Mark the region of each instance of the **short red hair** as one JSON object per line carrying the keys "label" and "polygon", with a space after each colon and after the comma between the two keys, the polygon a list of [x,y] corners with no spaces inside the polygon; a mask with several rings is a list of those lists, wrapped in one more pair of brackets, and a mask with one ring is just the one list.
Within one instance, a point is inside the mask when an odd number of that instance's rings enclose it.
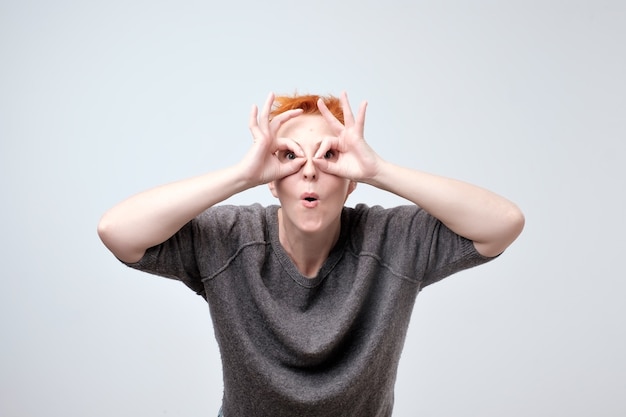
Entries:
{"label": "short red hair", "polygon": [[331,95],[326,96],[312,95],[311,94],[303,95],[296,94],[291,96],[276,96],[274,100],[273,107],[271,111],[271,116],[273,117],[286,111],[294,109],[303,109],[303,114],[314,115],[321,115],[317,105],[317,102],[320,98],[333,115],[344,125],[344,117],[340,99]]}

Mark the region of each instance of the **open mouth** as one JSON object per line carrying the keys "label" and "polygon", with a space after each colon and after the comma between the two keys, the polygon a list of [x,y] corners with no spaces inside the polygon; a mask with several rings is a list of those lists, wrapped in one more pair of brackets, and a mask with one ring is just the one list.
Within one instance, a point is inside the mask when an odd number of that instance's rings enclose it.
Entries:
{"label": "open mouth", "polygon": [[316,206],[319,199],[318,195],[314,193],[306,192],[308,193],[303,193],[301,196],[301,200],[306,207],[311,208],[312,208]]}

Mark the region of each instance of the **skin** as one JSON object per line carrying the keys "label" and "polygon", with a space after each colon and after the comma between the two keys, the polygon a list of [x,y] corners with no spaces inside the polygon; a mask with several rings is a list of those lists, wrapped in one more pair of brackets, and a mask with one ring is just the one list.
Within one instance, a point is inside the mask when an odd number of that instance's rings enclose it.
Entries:
{"label": "skin", "polygon": [[[279,136],[287,137],[296,142],[302,151],[302,158],[288,150],[277,152],[278,160],[284,163],[294,159],[305,159],[298,172],[268,183],[272,194],[280,200],[279,218],[279,235],[281,243],[304,276],[315,276],[325,258],[319,255],[327,255],[339,237],[341,211],[348,196],[356,187],[356,182],[322,171],[318,166],[319,158],[329,162],[338,160],[338,152],[331,150],[326,151],[321,157],[315,158],[324,138],[333,134],[331,128],[322,116],[304,115],[288,121],[278,131]],[[308,198],[315,201],[307,201],[304,197]]]}
{"label": "skin", "polygon": [[[269,113],[275,96],[270,93],[260,113],[255,105],[250,113],[249,125],[254,141],[250,149],[237,165],[142,192],[118,204],[104,214],[98,226],[99,235],[106,246],[120,259],[127,262],[139,261],[147,249],[168,239],[185,224],[203,211],[237,193],[262,184],[268,184],[272,193],[280,200],[279,221],[280,241],[304,276],[315,276],[337,239],[340,229],[339,216],[346,199],[359,181],[398,195],[418,205],[440,220],[456,233],[473,241],[478,252],[485,256],[496,256],[506,249],[523,230],[524,216],[517,206],[508,200],[487,190],[464,182],[398,166],[379,157],[363,138],[367,103],[360,104],[356,116],[352,112],[345,92],[341,96],[345,125],[339,122],[319,100],[318,105],[320,115],[302,115],[300,110],[287,111],[270,120]],[[316,193],[317,202],[304,202],[302,193]]]}

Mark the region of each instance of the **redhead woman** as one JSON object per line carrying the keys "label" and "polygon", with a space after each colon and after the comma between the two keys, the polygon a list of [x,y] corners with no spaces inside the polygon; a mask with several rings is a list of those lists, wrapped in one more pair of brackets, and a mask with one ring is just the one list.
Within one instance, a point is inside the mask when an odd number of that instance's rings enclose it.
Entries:
{"label": "redhead woman", "polygon": [[[220,415],[228,417],[342,417],[391,417],[394,385],[400,356],[415,300],[422,288],[464,269],[486,263],[501,254],[522,232],[525,217],[517,206],[501,196],[477,186],[384,161],[364,139],[366,102],[353,114],[345,92],[339,98],[308,95],[268,97],[260,112],[255,105],[248,121],[254,142],[245,156],[234,166],[144,191],[121,202],[104,214],[97,230],[106,247],[129,267],[181,281],[208,302],[223,366],[224,395]],[[362,182],[397,195],[413,203],[391,208],[359,204],[352,208],[345,205],[347,197]],[[235,194],[266,183],[279,205],[228,206],[224,201]]]}

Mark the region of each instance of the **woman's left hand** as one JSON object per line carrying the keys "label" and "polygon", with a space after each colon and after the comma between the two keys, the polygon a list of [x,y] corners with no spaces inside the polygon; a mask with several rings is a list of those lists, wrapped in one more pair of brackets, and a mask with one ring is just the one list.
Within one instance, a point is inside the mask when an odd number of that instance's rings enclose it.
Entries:
{"label": "woman's left hand", "polygon": [[322,99],[318,100],[318,108],[334,134],[334,136],[324,137],[313,159],[315,164],[321,171],[344,178],[359,182],[367,182],[375,178],[378,173],[381,159],[366,142],[364,138],[364,128],[367,102],[362,102],[355,117],[352,112],[346,93],[344,92],[340,96],[344,118],[344,125],[334,116],[326,106]]}

